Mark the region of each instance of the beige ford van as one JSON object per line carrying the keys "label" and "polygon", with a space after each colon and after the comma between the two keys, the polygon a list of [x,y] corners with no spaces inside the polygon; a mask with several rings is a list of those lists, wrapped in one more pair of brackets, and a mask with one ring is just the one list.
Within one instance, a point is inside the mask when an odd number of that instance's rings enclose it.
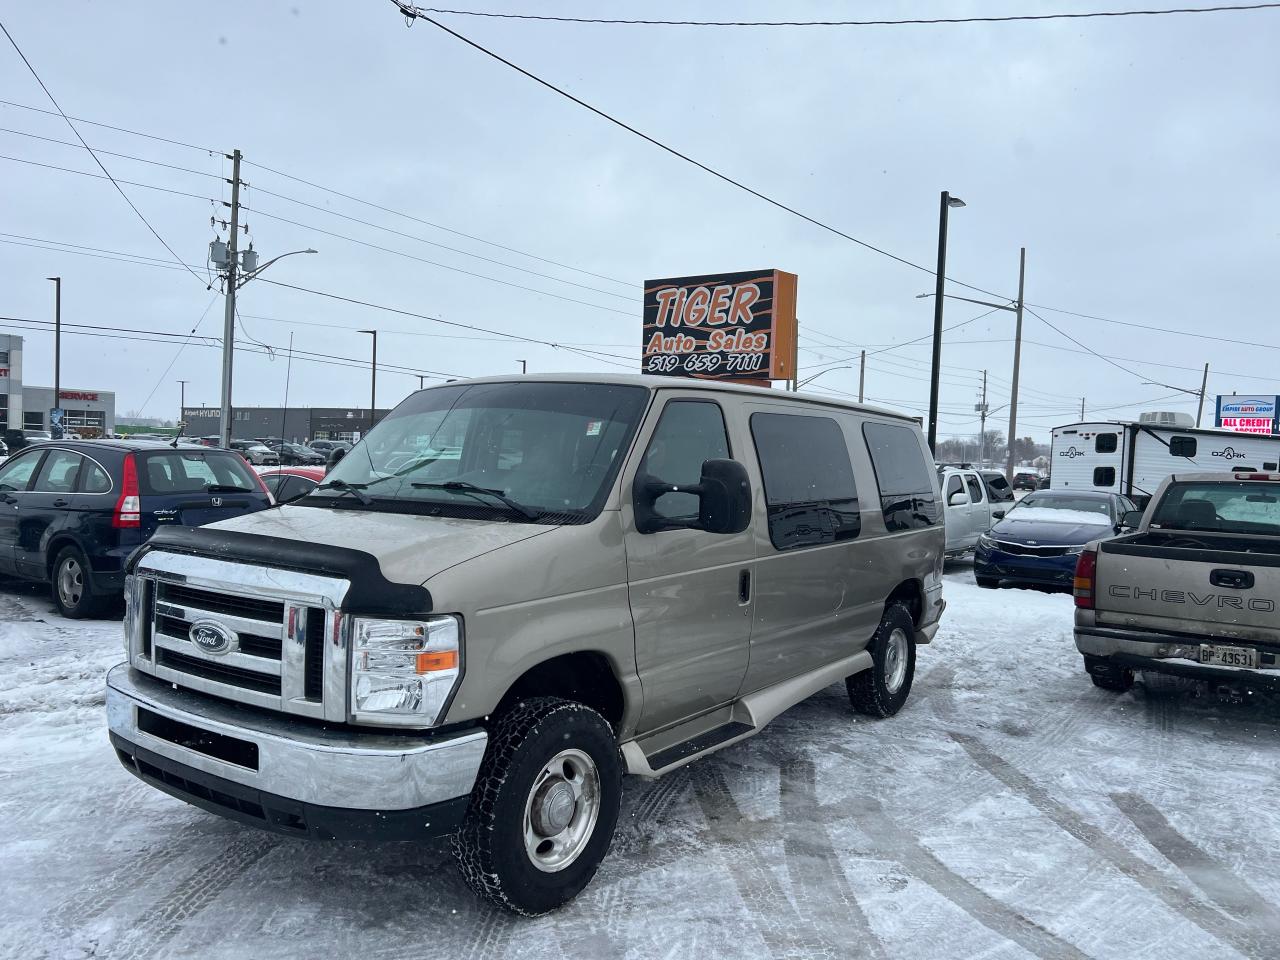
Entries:
{"label": "beige ford van", "polygon": [[300,837],[420,839],[449,834],[465,880],[482,896],[525,915],[561,906],[587,885],[611,844],[625,774],[655,777],[753,735],[781,712],[833,682],[845,682],[853,708],[881,718],[897,713],[911,690],[917,646],[932,640],[939,623],[944,536],[937,478],[917,424],[895,413],[779,391],[671,378],[574,374],[455,382],[411,394],[339,462],[315,492],[284,506],[200,528],[165,528],[130,561],[125,628],[126,662],[110,671],[106,698],[111,740],[125,768],[162,791],[244,823]]}

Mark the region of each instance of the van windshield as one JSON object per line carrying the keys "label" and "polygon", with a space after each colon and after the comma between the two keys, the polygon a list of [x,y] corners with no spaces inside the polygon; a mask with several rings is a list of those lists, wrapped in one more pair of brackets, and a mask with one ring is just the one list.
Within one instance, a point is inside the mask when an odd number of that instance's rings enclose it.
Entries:
{"label": "van windshield", "polygon": [[622,385],[525,381],[436,387],[414,394],[394,410],[349,452],[312,494],[298,502],[304,505],[389,510],[475,518],[557,523],[584,522],[597,515],[643,415],[649,394],[646,388]]}

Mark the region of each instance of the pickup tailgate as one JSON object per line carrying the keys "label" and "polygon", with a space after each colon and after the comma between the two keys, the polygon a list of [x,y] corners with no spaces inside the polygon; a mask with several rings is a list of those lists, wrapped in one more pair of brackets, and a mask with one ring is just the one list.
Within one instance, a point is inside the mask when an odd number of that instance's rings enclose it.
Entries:
{"label": "pickup tailgate", "polygon": [[1133,627],[1172,633],[1280,643],[1280,619],[1276,614],[1280,593],[1280,545],[1250,537],[1182,536],[1146,533],[1103,542],[1099,549],[1095,596],[1096,621],[1100,626]]}

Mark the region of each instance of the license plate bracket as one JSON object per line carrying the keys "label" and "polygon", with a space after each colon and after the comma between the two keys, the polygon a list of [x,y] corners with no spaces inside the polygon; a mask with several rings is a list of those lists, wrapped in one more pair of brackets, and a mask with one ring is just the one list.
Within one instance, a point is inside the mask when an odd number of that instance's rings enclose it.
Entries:
{"label": "license plate bracket", "polygon": [[1201,644],[1200,649],[1200,663],[1206,665],[1235,667],[1253,669],[1258,668],[1258,653],[1256,649],[1246,647],[1209,644]]}

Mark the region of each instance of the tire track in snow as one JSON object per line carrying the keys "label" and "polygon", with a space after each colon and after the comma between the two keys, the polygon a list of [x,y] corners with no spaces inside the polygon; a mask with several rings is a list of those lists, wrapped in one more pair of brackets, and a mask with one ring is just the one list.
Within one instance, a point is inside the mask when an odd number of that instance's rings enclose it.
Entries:
{"label": "tire track in snow", "polygon": [[127,934],[104,955],[117,960],[145,960],[158,954],[181,930],[186,921],[198,914],[261,859],[276,849],[281,840],[272,834],[261,834],[234,842],[221,853],[205,861],[135,922],[129,925]]}
{"label": "tire track in snow", "polygon": [[884,858],[894,861],[977,922],[998,936],[1015,943],[1042,960],[1088,960],[1087,956],[1072,944],[1019,913],[1014,908],[991,896],[954,871],[885,813],[878,799],[868,796],[861,799],[858,821]]}
{"label": "tire track in snow", "polygon": [[[777,959],[806,956],[802,944],[795,941],[793,934],[800,925],[784,889],[773,872],[771,863],[756,843],[735,843],[734,827],[744,819],[719,766],[714,761],[703,764],[702,776],[695,779],[695,794],[721,854],[727,857],[737,854],[727,867],[746,910],[746,919],[754,925],[770,955]],[[784,914],[777,923],[768,923],[768,917]]]}
{"label": "tire track in snow", "polygon": [[[811,759],[790,755],[780,763],[781,815],[785,862],[790,873],[798,914],[818,937],[807,956],[827,956],[834,959],[846,956],[849,943],[865,947],[867,957],[883,960],[884,952],[842,869],[825,825],[814,816],[818,808],[815,767]],[[832,906],[843,906],[843,911],[833,913]]]}
{"label": "tire track in snow", "polygon": [[1237,921],[1259,927],[1271,940],[1280,940],[1280,912],[1236,873],[1199,847],[1174,828],[1159,809],[1137,794],[1128,792],[1111,794],[1112,801],[1138,828],[1147,840],[1171,862],[1217,906]]}
{"label": "tire track in snow", "polygon": [[949,735],[967,752],[972,760],[1011,790],[1020,795],[1045,816],[1127,877],[1159,899],[1175,914],[1183,917],[1207,933],[1230,945],[1247,957],[1265,957],[1272,946],[1271,940],[1257,931],[1249,929],[1183,889],[1171,883],[1147,863],[1064,804],[1056,800],[1032,780],[971,736],[957,731],[949,731]]}

